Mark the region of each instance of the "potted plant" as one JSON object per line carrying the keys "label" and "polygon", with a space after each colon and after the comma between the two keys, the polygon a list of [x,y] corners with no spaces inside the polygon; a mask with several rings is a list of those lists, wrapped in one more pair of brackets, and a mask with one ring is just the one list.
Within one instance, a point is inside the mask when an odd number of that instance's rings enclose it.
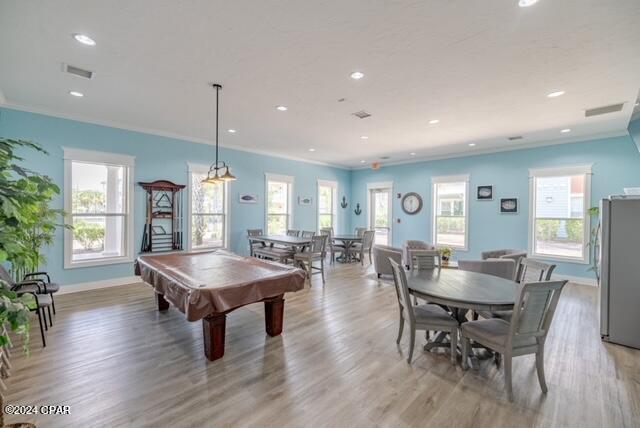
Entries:
{"label": "potted plant", "polygon": [[[11,346],[11,340],[7,333],[7,329],[23,337],[23,350],[28,355],[29,350],[30,312],[29,308],[35,305],[35,300],[32,295],[26,294],[18,297],[16,293],[10,289],[9,285],[0,279],[0,347]],[[0,427],[11,427],[15,428],[22,427],[36,427],[32,424],[26,423],[21,423],[6,425],[4,423],[4,402],[3,395],[0,393]]]}
{"label": "potted plant", "polygon": [[454,249],[450,247],[444,246],[446,247],[440,247],[438,250],[440,254],[443,263],[446,264],[449,262],[454,253]]}
{"label": "potted plant", "polygon": [[589,249],[590,254],[591,266],[588,271],[593,271],[596,277],[597,282],[600,283],[599,258],[600,236],[600,230],[601,226],[599,217],[600,215],[600,211],[599,207],[592,207],[587,211],[591,219],[597,221],[596,226],[591,228],[590,240],[585,244]]}

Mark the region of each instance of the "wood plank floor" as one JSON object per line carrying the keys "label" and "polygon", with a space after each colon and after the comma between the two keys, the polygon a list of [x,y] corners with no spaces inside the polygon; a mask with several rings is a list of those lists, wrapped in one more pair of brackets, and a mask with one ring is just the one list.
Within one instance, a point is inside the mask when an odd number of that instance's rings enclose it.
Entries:
{"label": "wood plank floor", "polygon": [[42,350],[36,321],[32,333],[32,355],[27,359],[15,348],[5,404],[55,404],[72,406],[70,416],[7,417],[5,422],[30,421],[41,427],[165,427],[264,426],[399,427],[409,426],[494,427],[532,426],[627,427],[640,426],[640,351],[601,342],[598,331],[597,288],[570,284],[562,296],[546,349],[547,395],[540,393],[532,355],[514,359],[514,403],[507,402],[503,387],[503,374],[489,361],[483,361],[479,371],[463,371],[443,353],[423,353],[424,338],[418,340],[412,366],[406,363],[407,333],[399,347],[395,344],[398,310],[392,283],[377,281],[370,268],[340,265],[329,268],[326,286],[315,276],[312,287],[286,297],[284,334],[272,339],[265,334],[262,303],[239,309],[228,316],[226,353],[223,359],[210,363],[203,356],[201,322],[188,323],[176,309],[158,314],[150,287],[140,284],[59,296],[56,323],[48,335],[48,347]]}

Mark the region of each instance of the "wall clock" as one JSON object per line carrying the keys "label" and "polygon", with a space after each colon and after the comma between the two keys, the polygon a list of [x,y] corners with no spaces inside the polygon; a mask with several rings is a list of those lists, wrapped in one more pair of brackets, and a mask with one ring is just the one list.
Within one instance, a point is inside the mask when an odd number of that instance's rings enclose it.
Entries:
{"label": "wall clock", "polygon": [[401,202],[402,208],[405,213],[411,215],[417,214],[422,208],[423,204],[422,198],[416,192],[411,192],[404,195]]}

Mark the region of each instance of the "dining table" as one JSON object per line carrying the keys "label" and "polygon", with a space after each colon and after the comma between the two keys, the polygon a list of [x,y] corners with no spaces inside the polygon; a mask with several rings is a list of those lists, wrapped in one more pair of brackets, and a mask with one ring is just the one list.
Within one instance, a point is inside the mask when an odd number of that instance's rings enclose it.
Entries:
{"label": "dining table", "polygon": [[344,246],[343,256],[337,258],[337,260],[344,263],[348,263],[352,262],[357,261],[352,252],[353,244],[358,243],[362,243],[363,237],[362,235],[352,234],[337,234],[332,237],[333,240],[342,242]]}
{"label": "dining table", "polygon": [[[408,287],[411,294],[430,303],[437,304],[444,307],[461,323],[468,321],[467,315],[471,311],[486,311],[493,312],[513,309],[518,292],[518,284],[514,281],[490,275],[455,269],[437,269],[415,270],[407,272]],[[425,351],[441,347],[450,347],[450,342],[447,341],[447,333],[441,332],[424,346]],[[478,364],[478,356],[474,351],[470,358],[472,367],[477,368]]]}

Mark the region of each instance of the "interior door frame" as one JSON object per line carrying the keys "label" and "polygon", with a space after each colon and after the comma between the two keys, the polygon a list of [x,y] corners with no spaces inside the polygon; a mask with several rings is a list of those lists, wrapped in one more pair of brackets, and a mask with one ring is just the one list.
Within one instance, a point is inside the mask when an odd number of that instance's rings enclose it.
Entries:
{"label": "interior door frame", "polygon": [[367,183],[367,228],[372,231],[372,220],[373,212],[372,205],[371,194],[373,190],[389,190],[389,228],[388,245],[391,246],[393,245],[393,181],[386,182],[377,182]]}

